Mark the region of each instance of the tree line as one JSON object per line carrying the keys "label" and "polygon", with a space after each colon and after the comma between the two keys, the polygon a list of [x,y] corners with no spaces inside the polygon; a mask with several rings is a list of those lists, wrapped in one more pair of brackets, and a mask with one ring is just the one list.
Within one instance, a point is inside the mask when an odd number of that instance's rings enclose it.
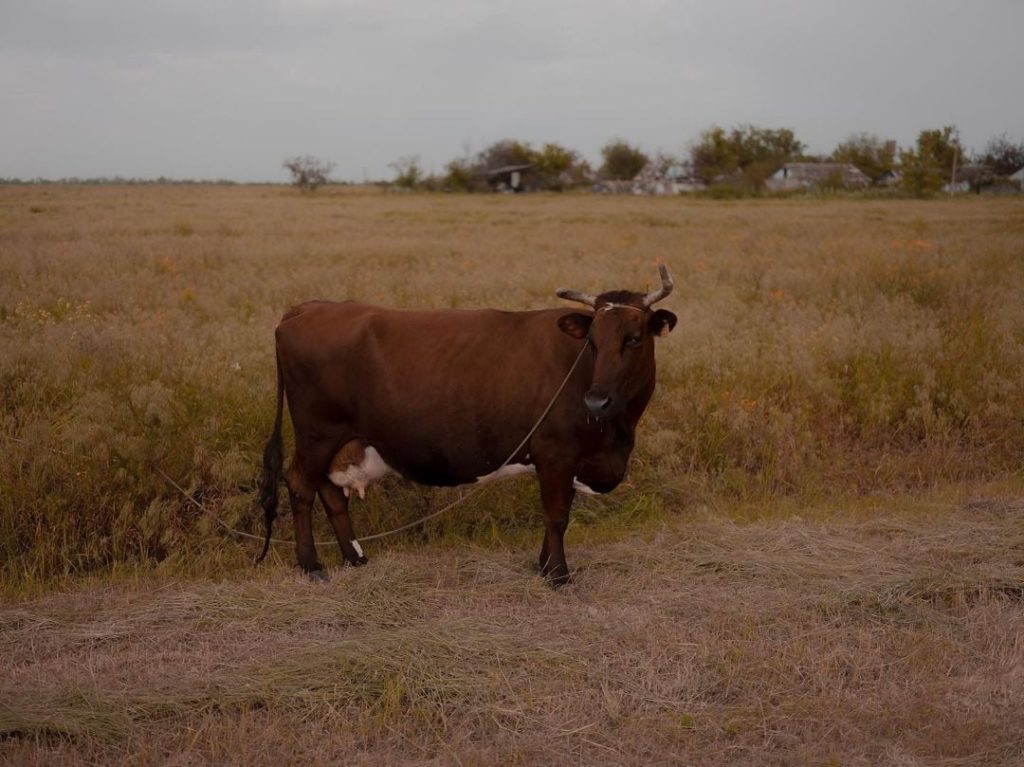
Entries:
{"label": "tree line", "polygon": [[[655,175],[684,178],[710,190],[741,195],[762,193],[770,176],[790,162],[829,162],[855,165],[875,186],[890,185],[916,196],[929,196],[957,178],[975,188],[1000,182],[1024,166],[1024,141],[1014,140],[1005,134],[991,138],[980,153],[964,149],[955,126],[921,130],[913,146],[902,148],[871,133],[852,134],[827,155],[811,155],[791,128],[768,128],[744,124],[727,129],[714,124],[693,141],[683,155],[649,154],[622,138],[611,139],[601,150],[601,164],[594,168],[579,152],[554,142],[535,147],[528,142],[507,139],[495,142],[476,154],[467,153],[447,163],[442,173],[426,174],[417,156],[405,156],[390,164],[395,177],[387,183],[397,188],[457,192],[477,192],[497,189],[562,191],[608,181],[630,181],[647,168]],[[296,185],[308,190],[327,182],[333,165],[308,156],[284,161]]]}

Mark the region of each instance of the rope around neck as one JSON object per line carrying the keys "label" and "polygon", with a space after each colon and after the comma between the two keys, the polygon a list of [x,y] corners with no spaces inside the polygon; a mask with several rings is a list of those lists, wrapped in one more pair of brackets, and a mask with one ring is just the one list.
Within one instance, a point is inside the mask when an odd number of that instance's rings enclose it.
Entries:
{"label": "rope around neck", "polygon": [[[531,429],[495,472],[499,471],[509,465],[513,459],[526,444],[547,417],[578,366],[590,344],[589,340],[584,344],[568,372],[544,410]],[[418,526],[450,510],[480,492],[486,485],[478,484],[470,490],[445,506],[414,521],[388,531],[365,536],[355,540],[362,541],[381,539]],[[154,466],[156,472],[175,488],[191,503],[230,533],[242,537],[263,541],[264,537],[237,530],[229,526],[193,497],[158,466]],[[295,542],[282,539],[270,538],[270,542],[276,544],[291,544]],[[315,545],[330,545],[336,541],[315,541]]]}

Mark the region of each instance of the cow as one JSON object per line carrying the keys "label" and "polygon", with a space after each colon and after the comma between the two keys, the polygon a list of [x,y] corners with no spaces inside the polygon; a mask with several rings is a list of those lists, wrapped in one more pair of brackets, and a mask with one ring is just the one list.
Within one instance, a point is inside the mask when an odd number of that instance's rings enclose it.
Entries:
{"label": "cow", "polygon": [[661,287],[647,293],[616,289],[596,295],[560,288],[555,295],[587,306],[585,311],[420,310],[385,308],[357,302],[311,301],[287,310],[276,329],[277,395],[274,429],[265,447],[259,500],[264,512],[266,539],[257,563],[266,556],[278,503],[278,488],[282,473],[282,412],[285,395],[294,428],[295,454],[284,476],[293,512],[298,564],[312,579],[327,579],[317,556],[311,530],[311,507],[319,495],[347,563],[358,566],[368,562],[355,537],[349,513],[351,491],[363,496],[366,487],[389,472],[429,486],[458,486],[529,471],[537,475],[546,528],[538,562],[542,575],[555,587],[570,581],[563,540],[576,491],[608,493],[622,482],[634,444],[635,428],[655,389],[655,339],[667,335],[678,322],[673,312],[652,307],[670,293],[674,285],[666,267],[661,265]]}

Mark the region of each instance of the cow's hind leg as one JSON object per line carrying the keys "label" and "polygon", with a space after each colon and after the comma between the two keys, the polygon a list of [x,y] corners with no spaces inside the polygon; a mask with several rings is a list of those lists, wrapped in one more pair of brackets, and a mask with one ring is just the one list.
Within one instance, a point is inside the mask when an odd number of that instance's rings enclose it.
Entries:
{"label": "cow's hind leg", "polygon": [[361,551],[355,548],[352,525],[348,510],[349,499],[340,488],[325,479],[319,483],[318,492],[335,533],[345,561],[354,566],[366,564],[368,560]]}
{"label": "cow's hind leg", "polygon": [[299,566],[306,573],[316,580],[327,580],[322,566],[317,558],[312,532],[311,510],[316,496],[316,487],[296,459],[292,463],[285,477],[290,499],[296,542],[296,553]]}
{"label": "cow's hind leg", "polygon": [[317,558],[312,532],[311,510],[316,497],[318,487],[324,476],[337,445],[336,440],[325,438],[321,436],[310,437],[302,436],[302,430],[296,424],[296,452],[291,466],[285,477],[289,492],[294,522],[298,565],[315,580],[327,580],[326,572]]}

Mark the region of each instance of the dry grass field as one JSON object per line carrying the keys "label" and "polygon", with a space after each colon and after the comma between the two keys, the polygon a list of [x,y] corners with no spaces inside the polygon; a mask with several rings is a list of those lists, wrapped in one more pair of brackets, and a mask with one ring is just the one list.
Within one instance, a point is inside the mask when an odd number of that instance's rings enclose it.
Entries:
{"label": "dry grass field", "polygon": [[[0,187],[0,715],[0,760],[14,764],[399,763],[439,764],[952,765],[1024,765],[1024,204],[1015,200],[892,201],[836,199],[724,202],[575,196],[430,196],[330,188],[309,196],[281,187],[39,187]],[[221,520],[241,531],[259,532],[255,495],[260,452],[273,418],[273,326],[286,306],[310,298],[356,298],[398,306],[537,308],[558,305],[553,288],[653,287],[662,260],[672,268],[678,289],[666,303],[681,323],[659,346],[659,389],[642,423],[628,481],[611,496],[578,500],[566,544],[576,583],[557,592],[544,587],[533,566],[541,528],[535,486],[528,478],[494,485],[421,530],[368,546],[369,567],[339,569],[336,547],[321,547],[333,580],[315,585],[298,576],[288,545],[254,571],[254,542],[234,539],[159,476],[163,470]],[[352,512],[358,533],[384,531],[460,496],[392,481],[375,488]],[[287,512],[275,532],[291,536]]]}

